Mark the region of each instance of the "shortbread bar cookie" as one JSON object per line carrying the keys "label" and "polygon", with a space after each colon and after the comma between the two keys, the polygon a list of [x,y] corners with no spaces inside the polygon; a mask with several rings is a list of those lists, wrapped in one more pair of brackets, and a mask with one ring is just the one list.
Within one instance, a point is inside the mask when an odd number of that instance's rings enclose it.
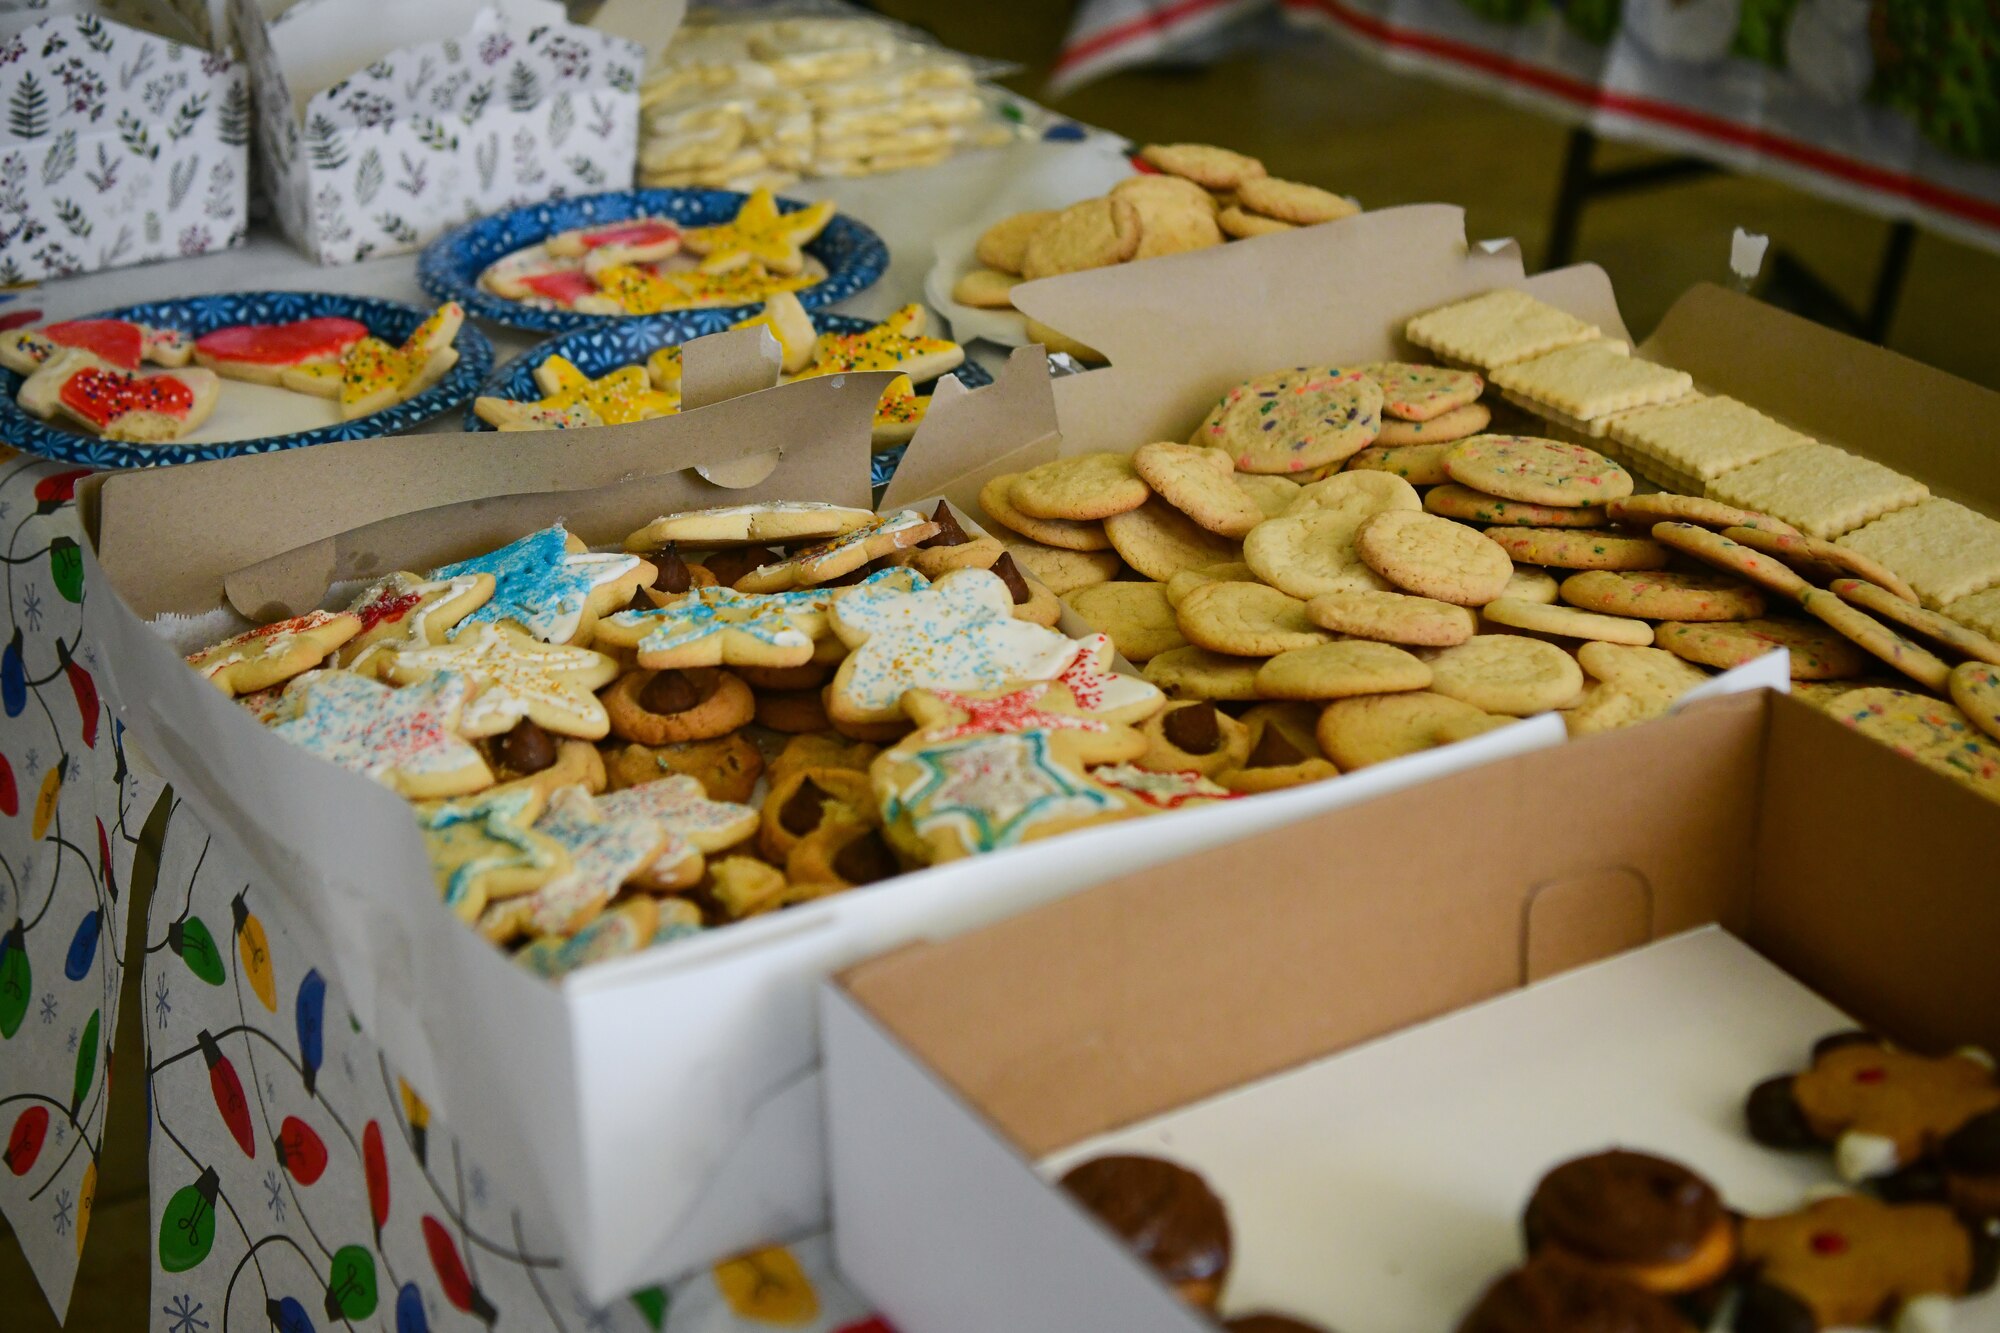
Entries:
{"label": "shortbread bar cookie", "polygon": [[1693,389],[1690,375],[1631,355],[1624,343],[1601,339],[1566,347],[1497,370],[1492,377],[1497,386],[1581,420],[1590,421],[1618,412],[1678,400]]}
{"label": "shortbread bar cookie", "polygon": [[1909,583],[1924,605],[1933,609],[2000,583],[2000,523],[1953,501],[1932,498],[1880,518],[1842,537],[1838,545],[1883,563]]}
{"label": "shortbread bar cookie", "polygon": [[2000,585],[1947,603],[1942,609],[1943,614],[1958,623],[1993,638],[2000,638]]}
{"label": "shortbread bar cookie", "polygon": [[1716,478],[1707,488],[1707,497],[1738,506],[1767,512],[1814,536],[1834,539],[1880,516],[1920,503],[1929,495],[1926,485],[1877,463],[1824,444],[1814,443],[1786,450]]}
{"label": "shortbread bar cookie", "polygon": [[1622,413],[1609,429],[1610,438],[1635,455],[1684,476],[1698,477],[1705,481],[1783,451],[1814,442],[1810,437],[1791,429],[1735,399],[1724,396],[1699,396]]}
{"label": "shortbread bar cookie", "polygon": [[1600,337],[1599,329],[1518,290],[1502,289],[1418,315],[1409,321],[1404,332],[1410,342],[1457,362],[1488,370],[1530,359],[1554,350]]}

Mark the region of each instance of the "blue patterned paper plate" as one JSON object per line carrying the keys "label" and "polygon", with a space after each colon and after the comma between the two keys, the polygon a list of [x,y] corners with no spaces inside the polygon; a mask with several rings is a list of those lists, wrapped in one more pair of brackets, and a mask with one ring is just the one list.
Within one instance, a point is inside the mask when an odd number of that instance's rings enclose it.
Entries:
{"label": "blue patterned paper plate", "polygon": [[[549,339],[502,365],[479,391],[479,396],[494,396],[523,402],[544,396],[532,375],[549,356],[560,354],[594,379],[626,365],[642,364],[655,350],[685,341],[676,322],[657,319],[615,321]],[[858,333],[872,327],[873,321],[841,314],[815,313],[811,320],[819,332]],[[873,455],[872,485],[885,485],[907,446],[900,444]],[[992,374],[969,358],[952,372],[968,390],[992,384]],[[468,403],[464,423],[469,431],[491,430]]]}
{"label": "blue patterned paper plate", "polygon": [[[663,216],[684,227],[713,225],[733,219],[747,196],[733,191],[698,189],[650,189],[555,199],[466,223],[436,238],[422,253],[417,274],[426,292],[439,300],[459,300],[473,315],[507,326],[556,333],[623,324],[637,318],[675,323],[681,340],[722,330],[762,308],[760,303],[680,311],[642,317],[597,315],[534,306],[497,297],[479,285],[479,276],[496,260],[562,231],[643,216]],[[889,264],[887,246],[873,229],[845,215],[836,215],[818,237],[803,248],[827,269],[826,279],[795,293],[809,311],[829,306],[865,290],[880,278]],[[806,202],[780,198],[776,202],[783,213],[807,207]]]}
{"label": "blue patterned paper plate", "polygon": [[[419,395],[364,417],[286,434],[214,443],[135,444],[110,440],[37,418],[15,402],[24,377],[0,367],[0,440],[29,453],[100,469],[122,469],[214,460],[394,434],[468,402],[491,369],[494,355],[490,342],[467,321],[460,329],[454,344],[460,359],[443,379]],[[180,331],[193,338],[230,325],[279,323],[317,317],[345,317],[364,324],[376,338],[399,344],[433,311],[392,300],[314,292],[261,291],[217,294],[140,304],[104,311],[87,318],[122,319]]]}

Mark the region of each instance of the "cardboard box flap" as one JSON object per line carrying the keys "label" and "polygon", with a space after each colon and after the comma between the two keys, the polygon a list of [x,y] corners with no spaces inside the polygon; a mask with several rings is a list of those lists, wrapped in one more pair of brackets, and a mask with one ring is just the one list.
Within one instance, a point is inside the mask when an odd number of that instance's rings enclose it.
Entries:
{"label": "cardboard box flap", "polygon": [[[1353,815],[1313,818],[1247,844],[1225,845],[1175,863],[1172,874],[1137,873],[975,933],[861,965],[842,979],[859,1003],[1031,1157],[1519,987],[1554,958],[1574,966],[1625,944],[1637,923],[1651,939],[1711,921],[1741,924],[1735,904],[1747,896],[1766,695],[1753,693],[1700,704],[1677,730],[1617,733],[1505,761],[1505,781],[1483,768],[1370,802],[1386,822],[1422,823],[1437,835],[1421,843],[1353,840]],[[1435,820],[1476,786],[1480,801],[1505,806],[1472,834]],[[1545,811],[1589,807],[1595,817],[1565,830],[1562,851],[1550,853]],[[1569,900],[1548,916],[1549,942],[1537,941],[1532,903],[1553,891]],[[1630,781],[1634,748],[1646,753],[1647,783]],[[1704,800],[1662,801],[1660,791],[1704,791]],[[1379,947],[1382,940],[1426,940],[1423,950]],[[1516,829],[1513,841],[1493,842],[1491,829]]]}
{"label": "cardboard box flap", "polygon": [[1060,439],[1054,394],[1044,351],[1038,344],[1014,349],[991,386],[967,391],[954,377],[939,381],[925,417],[888,484],[883,500],[884,508],[903,508],[916,499],[943,495],[964,510],[976,509],[977,488],[992,475],[1021,469],[1055,457]]}
{"label": "cardboard box flap", "polygon": [[1590,265],[1526,279],[1517,247],[1468,246],[1462,208],[1421,204],[1363,214],[1334,223],[1129,265],[1098,268],[1022,284],[1014,289],[1014,302],[1024,313],[1104,353],[1110,366],[1060,380],[1055,389],[1065,453],[1130,448],[1153,440],[1184,439],[1217,396],[1248,374],[1290,365],[1385,359],[1406,349],[1400,333],[1409,316],[1496,287],[1523,287],[1596,323],[1610,336],[1627,337],[1606,277]]}
{"label": "cardboard box flap", "polygon": [[[179,467],[118,473],[100,481],[93,501],[99,559],[133,609],[144,618],[170,611],[200,614],[221,604],[225,576],[282,555],[284,565],[238,581],[239,609],[288,604],[313,577],[349,578],[430,565],[502,544],[537,526],[535,496],[562,491],[575,499],[565,516],[576,533],[594,544],[613,543],[664,509],[803,495],[867,507],[869,442],[874,403],[892,375],[873,372],[800,381],[665,418],[580,432],[463,433],[357,441]],[[788,440],[781,466],[748,491],[721,488],[683,469],[739,458],[745,439]],[[160,521],[160,515],[226,515],[210,525]],[[757,343],[733,339],[739,351]]]}
{"label": "cardboard box flap", "polygon": [[1690,373],[1701,388],[1737,397],[1829,443],[1838,444],[1925,481],[1935,491],[2000,517],[2000,394],[1880,347],[1862,342],[1722,287],[1703,283],[1680,297],[1641,348],[1642,353]]}

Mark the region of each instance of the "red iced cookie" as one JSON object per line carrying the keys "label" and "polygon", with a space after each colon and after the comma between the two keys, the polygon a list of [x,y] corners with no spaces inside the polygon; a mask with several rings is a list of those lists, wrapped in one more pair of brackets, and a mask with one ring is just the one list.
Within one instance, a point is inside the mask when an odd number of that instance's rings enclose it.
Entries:
{"label": "red iced cookie", "polygon": [[195,341],[195,355],[201,363],[227,372],[234,367],[256,367],[271,371],[285,367],[339,359],[369,331],[358,321],[337,317],[317,317],[275,325],[236,325],[214,330]]}

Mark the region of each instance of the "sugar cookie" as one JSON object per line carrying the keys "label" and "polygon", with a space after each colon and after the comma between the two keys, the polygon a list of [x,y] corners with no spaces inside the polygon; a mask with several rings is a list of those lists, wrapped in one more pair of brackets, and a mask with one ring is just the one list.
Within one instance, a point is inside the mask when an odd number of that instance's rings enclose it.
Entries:
{"label": "sugar cookie", "polygon": [[1790,674],[1795,680],[1837,679],[1859,675],[1868,667],[1868,656],[1838,633],[1820,624],[1793,620],[1755,619],[1716,623],[1663,622],[1656,627],[1656,644],[1677,656],[1718,669],[1731,669],[1783,647],[1790,653]]}
{"label": "sugar cookie", "polygon": [[1567,507],[1596,506],[1631,494],[1632,476],[1616,462],[1586,447],[1533,437],[1490,434],[1461,439],[1445,456],[1445,468],[1452,479],[1482,494],[1534,504]]}
{"label": "sugar cookie", "polygon": [[1692,621],[1742,620],[1762,616],[1766,600],[1756,588],[1741,581],[1717,574],[1664,571],[1632,572],[1597,570],[1572,574],[1561,583],[1561,600],[1583,610],[1613,616],[1661,620]]}
{"label": "sugar cookie", "polygon": [[1576,697],[1583,687],[1583,674],[1575,659],[1555,645],[1517,635],[1490,634],[1474,636],[1465,643],[1436,651],[1429,655],[1430,689],[1492,713],[1523,716],[1563,706]]}
{"label": "sugar cookie", "polygon": [[1349,696],[1424,689],[1432,684],[1432,668],[1411,654],[1389,644],[1356,639],[1329,643],[1287,651],[1271,658],[1256,670],[1255,687],[1262,697],[1270,699],[1335,699]]}
{"label": "sugar cookie", "polygon": [[1077,521],[1109,518],[1141,507],[1152,493],[1136,471],[1132,455],[1100,452],[1061,458],[1032,468],[1014,477],[1008,489],[1007,500],[1014,509],[1032,518]]}
{"label": "sugar cookie", "polygon": [[1581,610],[1572,607],[1514,600],[1502,597],[1484,605],[1480,613],[1492,623],[1541,634],[1567,638],[1594,640],[1638,646],[1650,645],[1655,637],[1653,627],[1642,620]]}
{"label": "sugar cookie", "polygon": [[1400,589],[1458,605],[1479,606],[1500,596],[1514,568],[1508,552],[1473,529],[1431,514],[1396,510],[1380,513],[1367,520],[1357,531],[1356,550],[1368,567]]}

